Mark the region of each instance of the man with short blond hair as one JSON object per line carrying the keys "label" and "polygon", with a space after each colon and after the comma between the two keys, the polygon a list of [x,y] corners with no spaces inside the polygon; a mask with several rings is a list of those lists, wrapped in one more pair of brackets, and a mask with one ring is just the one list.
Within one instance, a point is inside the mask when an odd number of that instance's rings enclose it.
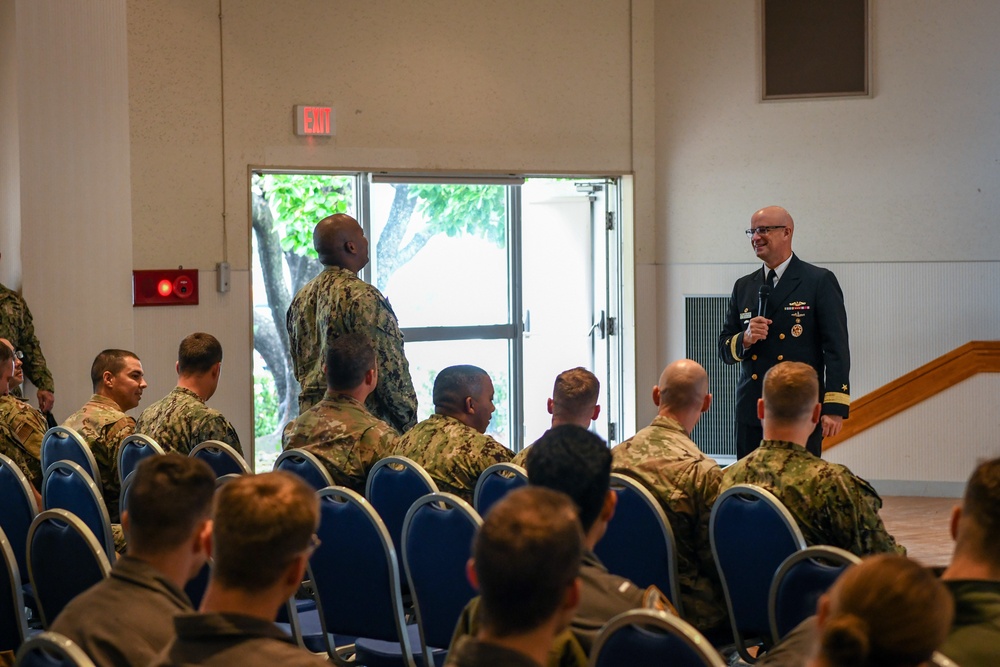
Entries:
{"label": "man with short blond hair", "polygon": [[220,379],[223,354],[221,343],[211,334],[198,332],[185,337],[180,343],[175,367],[178,374],[177,386],[165,397],[151,405],[143,411],[136,423],[136,432],[150,436],[166,451],[174,450],[186,456],[197,445],[207,440],[217,440],[230,445],[239,453],[243,453],[238,435],[230,422],[219,411],[207,406],[206,402],[216,393]]}
{"label": "man with short blond hair", "polygon": [[712,554],[709,536],[711,508],[718,494],[722,473],[717,463],[705,455],[690,438],[690,434],[712,402],[707,372],[695,360],[683,359],[667,365],[652,392],[652,399],[659,411],[651,424],[612,449],[613,471],[632,477],[652,492],[665,512],[676,538],[679,588],[685,618],[715,642],[725,642],[731,637],[724,597]]}
{"label": "man with short blond hair", "polygon": [[752,484],[771,492],[784,504],[794,517],[808,545],[831,545],[845,549],[859,556],[885,552],[906,552],[887,531],[879,515],[882,501],[875,489],[866,481],[856,476],[845,466],[823,460],[808,451],[805,445],[821,418],[823,407],[819,401],[819,382],[815,369],[802,362],[782,362],[771,368],[764,377],[762,396],[758,401],[758,415],[762,421],[764,438],[758,448],[726,469],[719,492],[738,484]]}
{"label": "man with short blond hair", "polygon": [[91,374],[94,394],[82,408],[68,418],[63,425],[78,432],[92,451],[100,474],[103,495],[112,523],[119,523],[119,505],[120,483],[118,477],[118,451],[123,440],[134,432],[135,420],[125,413],[139,405],[143,391],[147,387],[140,359],[133,352],[119,349],[106,349],[97,355],[92,365]]}
{"label": "man with short blond hair", "polygon": [[279,471],[263,474],[242,476],[219,488],[215,498],[210,549],[214,563],[200,613],[182,614],[174,618],[176,638],[153,664],[257,667],[323,665],[326,661],[297,646],[293,639],[275,626],[274,621],[279,609],[299,587],[311,554],[317,545],[315,534],[319,521],[318,498],[312,489],[296,476]]}

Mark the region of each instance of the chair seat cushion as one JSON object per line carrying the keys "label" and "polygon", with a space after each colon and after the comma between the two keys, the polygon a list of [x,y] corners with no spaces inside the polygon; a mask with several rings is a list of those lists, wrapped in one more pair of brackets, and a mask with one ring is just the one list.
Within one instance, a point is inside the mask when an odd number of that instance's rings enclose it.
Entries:
{"label": "chair seat cushion", "polygon": [[[355,643],[356,651],[354,661],[367,667],[398,667],[405,664],[402,654],[402,647],[400,643],[363,638],[358,638]],[[421,645],[419,630],[416,624],[406,626],[412,650],[417,664],[424,667],[420,649]],[[432,656],[436,667],[442,667],[447,656],[447,649],[431,648]]]}

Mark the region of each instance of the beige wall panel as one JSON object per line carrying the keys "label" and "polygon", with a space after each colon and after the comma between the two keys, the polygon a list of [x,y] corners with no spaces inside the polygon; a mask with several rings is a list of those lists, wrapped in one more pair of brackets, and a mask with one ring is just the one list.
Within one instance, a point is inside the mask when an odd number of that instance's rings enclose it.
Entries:
{"label": "beige wall panel", "polygon": [[54,0],[17,1],[17,54],[19,90],[22,249],[24,293],[34,315],[35,325],[56,384],[56,417],[65,418],[90,396],[89,368],[95,355],[106,347],[133,347],[131,295],[132,250],[129,151],[128,73],[124,0],[79,3]]}
{"label": "beige wall panel", "polygon": [[0,266],[0,283],[12,289],[18,289],[21,284],[21,263],[20,250],[21,236],[20,213],[20,169],[18,119],[17,43],[15,25],[15,0],[0,0],[0,126],[3,130],[0,134],[0,252],[3,256]]}
{"label": "beige wall panel", "polygon": [[817,261],[905,261],[994,259],[1000,255],[1000,234],[996,233],[1000,208],[1000,135],[996,131],[996,109],[1000,103],[1000,81],[995,74],[1000,48],[994,29],[1000,22],[1000,4],[992,0],[873,2],[874,98],[760,102],[756,2],[671,0],[657,4],[657,136],[658,218],[663,226],[659,242],[662,261],[739,262],[747,258],[746,240],[740,233],[757,207],[774,203],[785,205],[802,226],[796,246],[800,253]]}

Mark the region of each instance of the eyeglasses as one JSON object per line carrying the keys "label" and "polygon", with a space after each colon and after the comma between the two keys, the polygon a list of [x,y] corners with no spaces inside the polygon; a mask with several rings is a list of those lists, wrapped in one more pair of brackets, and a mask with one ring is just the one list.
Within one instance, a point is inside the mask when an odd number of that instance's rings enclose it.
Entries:
{"label": "eyeglasses", "polygon": [[23,360],[24,356],[22,351],[18,350],[14,350],[13,354],[16,359]]}
{"label": "eyeglasses", "polygon": [[772,231],[779,229],[784,229],[788,226],[761,226],[756,228],[746,229],[745,232],[748,238],[752,238],[756,234],[762,236]]}

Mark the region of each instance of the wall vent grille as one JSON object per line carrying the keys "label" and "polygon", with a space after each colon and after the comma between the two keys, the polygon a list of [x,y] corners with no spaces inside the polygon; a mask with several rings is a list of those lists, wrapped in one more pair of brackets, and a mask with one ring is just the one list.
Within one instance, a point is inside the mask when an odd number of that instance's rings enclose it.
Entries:
{"label": "wall vent grille", "polygon": [[705,454],[714,457],[735,457],[736,422],[735,391],[739,374],[739,365],[726,365],[718,358],[717,347],[718,336],[725,318],[729,297],[724,296],[685,297],[685,322],[686,356],[700,363],[708,373],[710,390],[713,395],[713,402],[709,411],[703,415],[692,433],[692,439]]}

